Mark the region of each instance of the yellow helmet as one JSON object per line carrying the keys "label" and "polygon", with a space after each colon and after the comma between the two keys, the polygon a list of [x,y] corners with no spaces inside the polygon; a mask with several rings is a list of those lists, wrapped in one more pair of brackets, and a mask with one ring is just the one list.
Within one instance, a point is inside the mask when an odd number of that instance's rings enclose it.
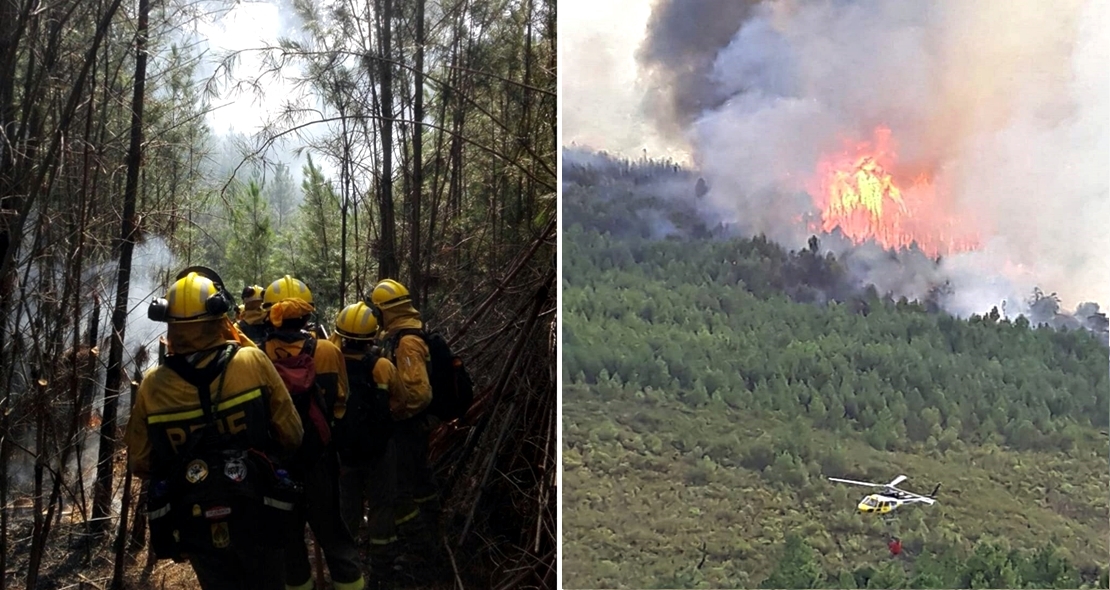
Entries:
{"label": "yellow helmet", "polygon": [[264,288],[257,285],[252,285],[244,288],[241,295],[243,303],[247,303],[255,301],[262,301],[263,299]]}
{"label": "yellow helmet", "polygon": [[287,299],[298,298],[314,306],[312,294],[308,288],[303,282],[286,274],[284,277],[275,281],[265,290],[263,298],[264,306],[268,308],[274,304]]}
{"label": "yellow helmet", "polygon": [[406,303],[410,302],[410,294],[406,287],[392,279],[384,279],[378,283],[372,292],[371,297],[372,303],[377,307],[381,309],[388,309]]}
{"label": "yellow helmet", "polygon": [[168,322],[187,322],[212,320],[226,314],[231,310],[233,303],[223,290],[211,279],[194,272],[190,272],[179,279],[168,289],[164,298],[158,298],[152,301],[148,310],[148,318],[155,321]]}
{"label": "yellow helmet", "polygon": [[337,316],[334,330],[342,337],[354,340],[370,340],[376,337],[378,330],[378,322],[371,307],[362,302],[358,302],[344,308]]}

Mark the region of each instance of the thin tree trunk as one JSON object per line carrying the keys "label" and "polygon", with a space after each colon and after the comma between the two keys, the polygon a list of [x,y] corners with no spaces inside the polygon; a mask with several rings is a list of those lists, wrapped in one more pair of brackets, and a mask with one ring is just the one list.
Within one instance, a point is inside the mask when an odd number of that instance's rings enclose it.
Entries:
{"label": "thin tree trunk", "polygon": [[[347,253],[348,223],[348,206],[350,202],[350,185],[351,181],[350,158],[350,139],[348,133],[346,114],[346,109],[342,108],[341,113],[343,152],[343,158],[341,171],[343,188],[341,210],[340,278],[339,285],[339,302],[341,306],[346,304],[346,290],[348,278]],[[338,99],[344,100],[343,96]]]}
{"label": "thin tree trunk", "polygon": [[[444,190],[444,166],[445,162],[444,151],[446,131],[445,125],[441,125],[436,131],[436,145],[434,158],[435,166],[432,174],[431,199],[431,205],[428,212],[428,230],[425,240],[423,262],[423,286],[422,301],[427,301],[427,295],[431,273],[431,263],[435,250],[435,238],[437,227],[437,218],[440,213]],[[447,114],[448,100],[442,98],[439,102],[439,109],[437,121],[447,122]],[[454,79],[458,74],[458,70],[451,70],[448,76],[449,84],[454,85]]]}
{"label": "thin tree trunk", "polygon": [[396,248],[396,231],[392,184],[393,168],[393,109],[394,105],[392,84],[393,76],[391,59],[393,54],[391,37],[393,0],[375,0],[378,7],[380,53],[383,59],[378,60],[381,70],[381,96],[379,104],[382,134],[382,175],[379,212],[381,231],[379,250],[379,278],[396,278],[399,270]]}
{"label": "thin tree trunk", "polygon": [[46,401],[45,381],[39,376],[35,375],[34,389],[35,393],[34,407],[36,422],[36,438],[34,470],[34,483],[32,507],[33,513],[33,527],[26,584],[28,590],[34,590],[37,586],[38,573],[41,565],[45,542],[43,532],[44,527],[48,526],[43,517],[43,478],[45,466],[46,442],[46,409],[48,405]]}
{"label": "thin tree trunk", "polygon": [[[88,420],[91,416],[91,404],[97,382],[96,363],[90,358],[90,369],[85,381],[81,386],[75,409],[81,414],[83,424],[89,424]],[[76,449],[77,483],[80,499],[80,507],[87,533],[90,531],[84,474],[84,436],[80,435],[76,442]],[[92,305],[92,312],[88,323],[86,343],[92,355],[99,338],[99,327],[101,304],[98,296],[94,295]]]}
{"label": "thin tree trunk", "polygon": [[132,480],[130,465],[126,469],[120,515],[120,519],[114,546],[114,561],[113,574],[109,587],[113,590],[121,590],[123,586],[124,575],[126,541],[128,532],[128,517],[130,512]]}
{"label": "thin tree trunk", "polygon": [[415,95],[414,114],[412,180],[409,211],[410,255],[409,269],[410,273],[410,281],[409,290],[412,295],[417,309],[423,308],[425,291],[423,284],[421,257],[421,205],[423,185],[423,140],[424,98],[424,64],[425,26],[424,22],[425,0],[416,0],[416,38],[414,84]]}
{"label": "thin tree trunk", "polygon": [[[11,446],[10,442],[11,434],[6,403],[0,403],[0,590],[6,590],[6,583],[7,561],[9,553],[8,546],[8,476],[11,455]],[[5,397],[4,402],[9,401]]]}
{"label": "thin tree trunk", "polygon": [[150,0],[140,0],[136,42],[136,64],[129,149],[123,215],[119,246],[120,252],[115,305],[112,316],[113,336],[110,347],[104,398],[93,512],[93,517],[98,531],[106,530],[104,519],[109,515],[112,493],[113,459],[116,447],[116,415],[123,371],[122,361],[132,260],[137,230],[135,221],[138,181],[141,162],[143,131],[143,108],[147,59],[146,48]]}
{"label": "thin tree trunk", "polygon": [[[51,523],[56,513],[60,520],[61,512],[61,489],[64,484],[63,477],[63,472],[59,470],[58,472],[51,471],[53,483],[47,510],[40,533],[41,541],[37,551],[33,549],[32,554],[38,556],[38,560],[34,564],[34,573],[37,585],[38,571],[41,567],[41,561],[51,529]],[[33,589],[35,585],[28,584],[28,590]]]}
{"label": "thin tree trunk", "polygon": [[[114,548],[115,552],[113,574],[109,587],[113,590],[120,590],[123,586],[123,578],[125,555],[125,551],[128,529],[128,516],[130,512],[132,481],[132,474],[130,464],[128,464],[125,474],[123,497],[120,512],[121,516]],[[142,378],[141,369],[137,361],[133,378],[130,384],[129,408],[133,408]],[[145,349],[141,349],[136,355],[137,358],[146,356]]]}
{"label": "thin tree trunk", "polygon": [[466,5],[456,20],[455,35],[455,48],[452,58],[455,71],[459,72],[456,82],[459,92],[454,98],[454,106],[452,116],[452,132],[450,146],[448,195],[444,226],[455,223],[451,238],[453,260],[452,265],[458,268],[463,249],[457,247],[463,238],[457,223],[461,211],[463,196],[463,134],[466,114],[464,94],[467,90],[467,78],[461,73],[469,64],[470,42],[464,50],[462,43],[465,28],[463,24],[465,21]]}
{"label": "thin tree trunk", "polygon": [[130,537],[129,548],[133,551],[140,549],[145,545],[147,522],[146,514],[144,508],[146,503],[148,488],[147,482],[141,482],[139,493],[136,499],[135,518],[129,536]]}
{"label": "thin tree trunk", "polygon": [[[525,54],[523,80],[523,104],[517,154],[525,152],[526,142],[525,138],[535,137],[531,128],[532,111],[531,106],[533,95],[531,90],[533,62],[533,0],[527,0],[527,9],[525,41]],[[517,230],[526,234],[532,227],[532,210],[535,182],[529,177],[523,176],[519,178],[520,186],[518,194],[519,219],[517,225]],[[530,169],[534,175],[536,162],[532,157]],[[525,191],[528,195],[528,200],[524,200]],[[524,188],[525,183],[528,188]]]}

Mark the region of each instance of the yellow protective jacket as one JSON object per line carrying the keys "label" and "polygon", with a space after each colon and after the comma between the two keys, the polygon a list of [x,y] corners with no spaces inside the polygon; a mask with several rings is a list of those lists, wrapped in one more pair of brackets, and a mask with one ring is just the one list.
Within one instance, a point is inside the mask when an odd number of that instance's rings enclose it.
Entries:
{"label": "yellow protective jacket", "polygon": [[[275,445],[289,452],[300,446],[303,434],[302,425],[288,392],[273,366],[262,351],[253,347],[242,347],[231,359],[223,374],[222,389],[219,376],[210,386],[217,427],[221,432],[232,433],[234,443],[253,448],[275,450]],[[197,431],[208,425],[198,397],[198,390],[169,367],[162,365],[147,371],[141,384],[126,429],[125,440],[133,473],[141,478],[158,477],[161,469],[171,469],[174,456],[185,448]],[[202,367],[214,360],[221,348],[198,361],[195,366]]]}
{"label": "yellow protective jacket", "polygon": [[[313,356],[315,367],[317,384],[324,390],[324,397],[330,411],[335,419],[341,419],[345,415],[349,388],[345,359],[340,349],[330,341],[323,339],[317,339],[315,352]],[[299,354],[306,338],[311,336],[305,332],[290,332],[276,331],[269,336],[264,345],[266,356],[272,360]]]}
{"label": "yellow protective jacket", "polygon": [[386,380],[390,383],[391,410],[395,421],[400,421],[414,416],[427,408],[433,397],[426,363],[430,362],[430,353],[426,343],[418,336],[409,334],[401,336],[394,347],[391,336],[402,329],[422,329],[423,325],[416,310],[409,304],[383,311],[385,330],[381,341],[387,344],[385,356],[392,360],[392,367],[381,365],[375,365],[375,381]]}

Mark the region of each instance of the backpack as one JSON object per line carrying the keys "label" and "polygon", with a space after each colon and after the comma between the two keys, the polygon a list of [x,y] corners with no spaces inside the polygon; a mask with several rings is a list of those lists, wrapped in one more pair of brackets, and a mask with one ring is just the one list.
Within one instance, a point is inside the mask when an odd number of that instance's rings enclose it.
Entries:
{"label": "backpack", "polygon": [[375,353],[369,353],[358,359],[346,359],[349,388],[345,416],[337,423],[334,433],[337,450],[344,464],[354,466],[373,464],[382,456],[395,427],[389,407],[389,391],[378,388],[372,377],[373,368],[380,355]]}
{"label": "backpack", "polygon": [[257,345],[261,345],[265,340],[267,336],[267,329],[265,324],[250,324],[243,320],[239,320],[237,323],[239,330]]}
{"label": "backpack", "polygon": [[453,353],[442,334],[413,328],[404,328],[389,336],[386,347],[392,361],[396,364],[396,349],[400,339],[407,335],[418,335],[428,346],[430,359],[427,364],[432,393],[432,400],[425,411],[443,421],[448,421],[463,417],[473,403],[473,382],[461,358]]}
{"label": "backpack", "polygon": [[300,490],[288,477],[276,459],[259,449],[243,448],[230,442],[232,435],[219,432],[211,394],[211,385],[219,376],[220,380],[216,393],[217,401],[222,392],[223,378],[227,365],[239,349],[238,345],[230,344],[205,368],[196,368],[184,357],[177,355],[166,357],[166,366],[197,388],[202,411],[207,424],[163,473],[164,477],[152,481],[147,494],[147,512],[151,535],[151,547],[156,557],[180,561],[186,553],[211,553],[247,539],[247,543],[276,548],[283,546],[283,536],[293,523],[294,509]]}
{"label": "backpack", "polygon": [[314,356],[317,340],[309,336],[304,341],[301,349],[298,354],[271,360],[274,366],[289,392],[304,428],[303,440],[292,461],[294,468],[305,469],[316,463],[323,455],[331,440],[331,429],[327,409],[322,390],[317,383]]}

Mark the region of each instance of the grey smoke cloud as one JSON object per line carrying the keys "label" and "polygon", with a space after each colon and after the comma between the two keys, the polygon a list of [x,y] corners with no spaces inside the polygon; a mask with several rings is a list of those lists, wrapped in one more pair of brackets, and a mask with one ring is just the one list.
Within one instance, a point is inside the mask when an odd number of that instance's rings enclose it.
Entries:
{"label": "grey smoke cloud", "polygon": [[805,191],[821,155],[839,149],[843,139],[868,140],[877,125],[889,126],[897,144],[900,169],[928,171],[947,188],[947,212],[979,232],[983,244],[977,252],[947,256],[940,269],[953,283],[958,308],[983,310],[1040,285],[1059,293],[1067,307],[1085,300],[1110,301],[1110,278],[1102,254],[1110,249],[1110,233],[1103,228],[1110,217],[1110,100],[1107,3],[1095,0],[1038,1],[946,0],[925,3],[884,0],[743,3],[673,0],[656,4],[639,58],[650,86],[648,111],[664,131],[669,125],[684,129],[698,167],[712,188],[706,198],[722,217],[749,231],[763,232],[791,246],[801,246],[809,233],[799,219],[813,210]]}
{"label": "grey smoke cloud", "polygon": [[637,57],[644,71],[647,92],[644,97],[645,111],[653,118],[661,132],[668,137],[680,137],[688,124],[706,109],[718,105],[721,97],[713,87],[710,73],[718,52],[732,37],[757,4],[759,0],[669,0],[655,3],[648,24],[649,33],[638,50]]}

